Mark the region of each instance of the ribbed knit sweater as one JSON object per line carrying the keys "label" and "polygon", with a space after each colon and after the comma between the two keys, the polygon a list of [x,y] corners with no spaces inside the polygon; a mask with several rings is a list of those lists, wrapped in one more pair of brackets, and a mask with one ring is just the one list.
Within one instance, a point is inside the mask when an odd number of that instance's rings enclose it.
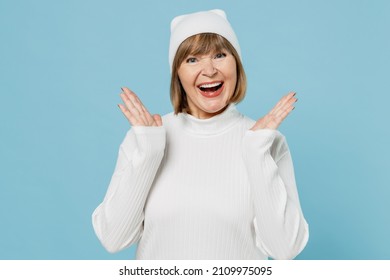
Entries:
{"label": "ribbed knit sweater", "polygon": [[296,185],[291,155],[284,136],[278,130],[264,129],[255,131],[249,130],[255,122],[237,111],[235,104],[230,104],[223,113],[208,119],[198,119],[186,113],[168,114],[162,117],[163,126],[159,127],[134,126],[130,129],[120,147],[117,163],[107,192],[103,201],[94,212],[92,217],[94,229],[103,246],[110,252],[116,252],[138,242],[136,259],[266,259],[270,257],[277,259],[292,259],[303,250],[309,237],[308,227],[301,210]]}

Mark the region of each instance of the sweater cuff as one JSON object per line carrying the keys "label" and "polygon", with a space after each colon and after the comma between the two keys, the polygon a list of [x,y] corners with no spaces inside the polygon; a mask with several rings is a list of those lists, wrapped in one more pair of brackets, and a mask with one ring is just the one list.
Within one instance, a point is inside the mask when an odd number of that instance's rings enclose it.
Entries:
{"label": "sweater cuff", "polygon": [[251,130],[247,130],[244,136],[244,146],[248,149],[261,150],[263,151],[269,149],[277,135],[280,133],[278,130],[270,129],[260,129],[255,131]]}
{"label": "sweater cuff", "polygon": [[[153,154],[158,153],[165,149],[166,135],[165,126],[133,126],[132,129],[135,135],[136,140],[138,148],[142,151]],[[126,138],[131,136],[129,131],[126,136]]]}

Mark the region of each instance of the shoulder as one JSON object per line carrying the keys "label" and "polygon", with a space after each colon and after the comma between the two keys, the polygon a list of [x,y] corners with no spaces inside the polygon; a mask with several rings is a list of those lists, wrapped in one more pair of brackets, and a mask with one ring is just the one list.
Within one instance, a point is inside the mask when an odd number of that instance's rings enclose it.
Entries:
{"label": "shoulder", "polygon": [[166,114],[161,117],[162,119],[163,126],[167,128],[171,127],[176,125],[178,120],[178,115],[175,115],[174,112],[171,112]]}
{"label": "shoulder", "polygon": [[256,122],[256,121],[252,119],[245,115],[241,114],[242,116],[242,123],[245,127],[246,129],[250,129]]}
{"label": "shoulder", "polygon": [[174,112],[169,112],[171,113],[168,113],[164,115],[161,116],[162,120],[165,121],[169,122],[172,121],[173,118],[175,117]]}
{"label": "shoulder", "polygon": [[162,116],[162,122],[164,129],[165,127],[166,134],[169,139],[175,135],[176,135],[182,131],[183,127],[181,119],[179,114],[174,114],[174,112],[170,112]]}

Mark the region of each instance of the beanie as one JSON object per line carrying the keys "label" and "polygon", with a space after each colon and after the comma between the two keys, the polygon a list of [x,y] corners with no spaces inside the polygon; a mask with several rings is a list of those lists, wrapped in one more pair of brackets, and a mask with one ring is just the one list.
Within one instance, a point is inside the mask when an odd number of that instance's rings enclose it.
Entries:
{"label": "beanie", "polygon": [[215,9],[208,11],[203,11],[190,14],[181,15],[174,18],[171,23],[171,33],[169,51],[169,61],[171,72],[174,58],[181,43],[189,37],[201,33],[213,33],[221,35],[231,43],[241,58],[241,52],[238,40],[230,24],[224,11],[219,9]]}

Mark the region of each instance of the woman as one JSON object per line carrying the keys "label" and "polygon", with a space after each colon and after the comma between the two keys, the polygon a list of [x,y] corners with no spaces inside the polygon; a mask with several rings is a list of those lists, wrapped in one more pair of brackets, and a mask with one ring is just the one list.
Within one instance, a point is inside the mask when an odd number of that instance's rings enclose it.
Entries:
{"label": "woman", "polygon": [[150,114],[136,95],[126,87],[120,95],[125,104],[118,105],[132,126],[120,147],[117,164],[105,198],[93,214],[93,226],[100,241],[109,252],[116,252],[138,242],[137,259],[268,259],[292,259],[303,250],[308,239],[308,227],[301,210],[295,182],[292,160],[285,138],[277,129],[280,124],[292,110],[296,101],[295,93],[290,93],[283,97],[267,115],[257,121],[251,120],[238,112],[235,105],[245,97],[246,80],[241,61],[238,41],[223,11],[213,10],[176,17],[172,22],[169,59],[171,67],[171,98],[175,111],[162,117]]}

